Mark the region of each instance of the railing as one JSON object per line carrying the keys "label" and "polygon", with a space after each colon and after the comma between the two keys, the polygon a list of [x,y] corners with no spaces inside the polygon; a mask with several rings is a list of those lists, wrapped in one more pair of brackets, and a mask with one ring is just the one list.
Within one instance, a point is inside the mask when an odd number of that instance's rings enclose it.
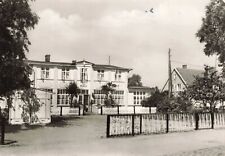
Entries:
{"label": "railing", "polygon": [[116,115],[118,114],[111,115],[107,115],[107,128],[106,135],[107,137],[118,136],[128,135],[147,134],[152,134],[165,133],[172,132],[187,131],[210,128],[225,128],[225,113],[176,113],[162,114],[156,113],[154,114],[126,114]]}

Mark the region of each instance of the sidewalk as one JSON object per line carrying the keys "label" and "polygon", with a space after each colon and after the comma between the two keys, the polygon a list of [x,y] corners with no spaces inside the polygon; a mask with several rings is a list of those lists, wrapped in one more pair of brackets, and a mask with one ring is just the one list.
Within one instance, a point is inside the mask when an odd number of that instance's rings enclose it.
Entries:
{"label": "sidewalk", "polygon": [[19,142],[9,146],[0,146],[0,155],[20,156],[37,155],[56,156],[73,155],[82,156],[90,155],[99,156],[104,155],[115,156],[146,156],[144,155],[158,156],[163,155],[176,156],[180,155],[187,156],[197,152],[204,153],[199,155],[205,156],[204,152],[206,149],[206,153],[210,153],[210,151],[216,151],[219,153],[225,149],[225,129],[213,130],[203,130],[187,132],[155,135],[146,135],[130,137],[114,138],[105,139],[106,121],[106,116],[101,116],[92,115],[68,120],[63,122],[58,125],[52,125],[31,130],[20,131],[13,133],[6,134],[6,139],[15,140]]}

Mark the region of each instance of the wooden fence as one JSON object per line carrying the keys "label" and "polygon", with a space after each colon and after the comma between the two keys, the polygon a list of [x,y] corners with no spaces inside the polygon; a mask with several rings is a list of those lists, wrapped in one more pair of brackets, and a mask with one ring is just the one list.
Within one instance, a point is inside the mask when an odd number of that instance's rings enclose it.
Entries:
{"label": "wooden fence", "polygon": [[107,137],[118,136],[128,135],[149,134],[153,134],[173,132],[186,131],[202,129],[219,128],[225,128],[225,113],[174,113],[164,114],[156,113],[154,114],[126,114],[116,115],[118,114],[111,115],[107,115],[107,126],[106,135]]}

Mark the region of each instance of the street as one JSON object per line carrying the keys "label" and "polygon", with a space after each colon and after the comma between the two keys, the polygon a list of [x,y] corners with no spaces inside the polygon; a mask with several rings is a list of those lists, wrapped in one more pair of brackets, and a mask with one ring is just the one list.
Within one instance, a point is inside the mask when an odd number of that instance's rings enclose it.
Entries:
{"label": "street", "polygon": [[206,156],[217,155],[225,155],[225,129],[211,130],[212,129],[186,132],[155,135],[143,135],[131,137],[111,138],[107,139],[105,136],[106,126],[106,116],[92,115],[84,116],[68,119],[50,124],[50,125],[39,127],[27,130],[25,129],[14,132],[6,133],[6,140],[16,140],[17,143],[9,145],[0,146],[0,155],[20,156],[37,155],[52,155],[56,156],[73,155],[81,156],[82,155],[97,155],[95,156],[104,155],[132,155],[136,156],[143,155],[154,155],[152,156],[162,155],[175,156],[182,155],[186,156],[191,155],[202,155]]}

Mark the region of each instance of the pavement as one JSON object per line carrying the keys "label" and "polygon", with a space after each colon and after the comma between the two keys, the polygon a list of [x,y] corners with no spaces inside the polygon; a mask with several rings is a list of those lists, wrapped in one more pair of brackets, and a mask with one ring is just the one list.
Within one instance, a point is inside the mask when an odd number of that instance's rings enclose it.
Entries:
{"label": "pavement", "polygon": [[12,140],[18,142],[13,144],[0,146],[0,156],[28,156],[32,155],[39,156],[45,155],[46,156],[62,156],[66,155],[77,156],[105,156],[143,156],[147,155],[156,156],[190,156],[188,155],[197,156],[225,156],[225,129],[214,129],[185,132],[151,135],[142,135],[131,137],[106,138],[106,116],[94,115],[87,116],[84,116],[62,120],[46,126],[39,127],[35,127],[28,129],[19,129],[6,133],[6,140]]}

